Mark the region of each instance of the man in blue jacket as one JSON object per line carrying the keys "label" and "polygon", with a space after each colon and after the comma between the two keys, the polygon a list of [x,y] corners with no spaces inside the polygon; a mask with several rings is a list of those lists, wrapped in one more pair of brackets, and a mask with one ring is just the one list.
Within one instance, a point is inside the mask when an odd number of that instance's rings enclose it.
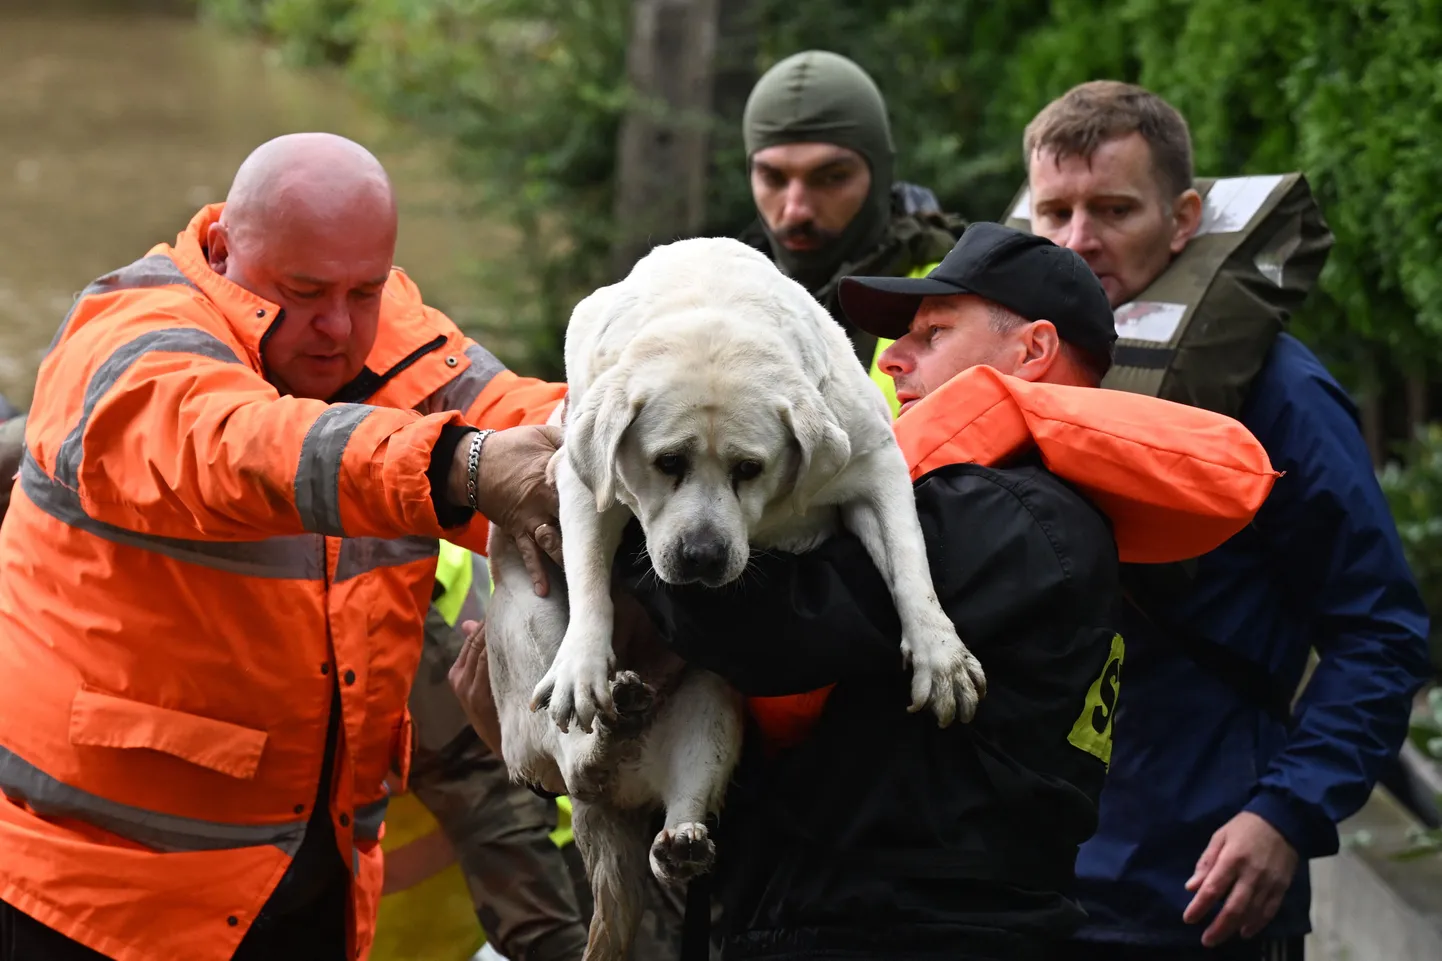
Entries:
{"label": "man in blue jacket", "polygon": [[[1425,642],[1428,620],[1348,397],[1315,356],[1294,337],[1277,339],[1251,389],[1240,419],[1262,443],[1282,477],[1250,527],[1199,561],[1193,580],[1179,591],[1136,590],[1121,625],[1127,644],[1126,678],[1115,722],[1115,744],[1096,833],[1081,849],[1077,866],[1079,893],[1090,918],[1070,956],[1080,959],[1297,959],[1310,926],[1308,861],[1338,851],[1337,824],[1360,808],[1405,737],[1411,700],[1430,671]],[[1153,281],[1196,233],[1203,205],[1193,187],[1190,137],[1184,119],[1160,98],[1138,87],[1101,80],[1074,89],[1039,113],[1025,134],[1034,231],[1082,255],[1102,281],[1113,307],[1126,303]],[[1184,629],[1230,658],[1225,671],[1192,658],[1176,640]],[[1294,711],[1290,705],[1314,648],[1320,660]],[[1239,681],[1248,671],[1261,681],[1252,691]]]}

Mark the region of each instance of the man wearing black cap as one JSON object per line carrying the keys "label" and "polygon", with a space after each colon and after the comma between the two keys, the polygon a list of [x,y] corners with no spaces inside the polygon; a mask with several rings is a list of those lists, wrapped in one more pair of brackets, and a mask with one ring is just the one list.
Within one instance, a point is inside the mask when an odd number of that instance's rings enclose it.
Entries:
{"label": "man wearing black cap", "polygon": [[[750,698],[817,693],[825,700],[799,743],[762,742],[753,729],[719,826],[716,889],[722,906],[724,958],[971,959],[1043,959],[1085,918],[1070,894],[1076,849],[1092,832],[1110,744],[1110,716],[1122,653],[1112,625],[1118,592],[1118,552],[1105,516],[1029,452],[989,467],[964,454],[917,477],[915,493],[938,597],[987,674],[988,690],[973,723],[940,729],[927,715],[908,713],[909,677],[898,654],[899,625],[886,585],[856,537],[840,533],[811,553],[758,555],[735,589],[669,588],[651,573],[634,528],[619,552],[619,580],[640,602],[666,643],[692,664],[718,672]],[[906,404],[897,429],[914,419],[945,421],[953,405],[935,403],[907,413],[923,398],[975,364],[1027,381],[1096,386],[1116,335],[1106,294],[1081,257],[1040,238],[993,224],[975,224],[927,278],[847,278],[839,292],[846,314],[860,329],[895,341],[880,358]]]}

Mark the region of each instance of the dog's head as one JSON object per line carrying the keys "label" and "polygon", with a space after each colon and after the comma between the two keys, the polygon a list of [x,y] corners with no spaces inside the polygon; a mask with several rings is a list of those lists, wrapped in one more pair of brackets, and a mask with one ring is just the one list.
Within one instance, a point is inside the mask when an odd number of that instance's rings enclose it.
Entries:
{"label": "dog's head", "polygon": [[598,510],[619,499],[641,520],[653,565],[661,578],[672,585],[696,582],[715,588],[740,577],[750,557],[750,534],[768,513],[787,508],[803,514],[850,460],[850,442],[816,387],[776,343],[773,350],[753,337],[743,340],[728,338],[724,324],[713,318],[704,322],[680,324],[633,346],[625,358],[593,383],[575,412],[575,427],[567,432],[566,450],[578,475],[597,496]]}

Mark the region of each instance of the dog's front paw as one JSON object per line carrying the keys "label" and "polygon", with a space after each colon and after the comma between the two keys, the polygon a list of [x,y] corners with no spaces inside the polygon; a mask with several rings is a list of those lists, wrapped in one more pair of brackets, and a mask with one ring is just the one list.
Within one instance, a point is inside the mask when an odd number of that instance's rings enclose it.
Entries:
{"label": "dog's front paw", "polygon": [[612,668],[609,656],[567,655],[567,646],[563,643],[550,669],[534,690],[531,705],[532,712],[546,706],[553,722],[563,732],[567,732],[573,718],[583,732],[592,733],[596,716],[601,713],[609,717],[612,713],[609,679]]}
{"label": "dog's front paw", "polygon": [[986,690],[986,679],[979,662],[958,638],[948,622],[946,629],[926,632],[915,636],[903,636],[901,648],[905,662],[912,672],[911,690],[912,700],[909,710],[913,712],[929,707],[941,727],[948,727],[956,718],[965,723],[971,721]]}
{"label": "dog's front paw", "polygon": [[715,859],[715,846],[704,823],[688,822],[664,829],[656,837],[650,850],[650,862],[654,876],[664,883],[680,883],[710,871]]}

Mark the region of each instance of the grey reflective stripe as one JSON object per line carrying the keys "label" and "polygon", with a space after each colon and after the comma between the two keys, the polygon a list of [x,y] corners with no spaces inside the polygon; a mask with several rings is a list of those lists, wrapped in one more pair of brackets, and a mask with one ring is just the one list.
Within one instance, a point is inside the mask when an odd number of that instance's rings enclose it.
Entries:
{"label": "grey reflective stripe", "polygon": [[369,405],[353,404],[335,404],[327,408],[313,423],[304,440],[294,483],[295,502],[306,530],[333,536],[344,536],[340,513],[339,481],[345,448],[353,432],[376,408]]}
{"label": "grey reflective stripe", "polygon": [[353,833],[355,837],[364,840],[378,840],[381,826],[384,820],[390,797],[384,797],[379,800],[356,808],[353,817]]}
{"label": "grey reflective stripe", "polygon": [[467,412],[481,392],[497,374],[506,369],[503,363],[483,347],[473,344],[464,351],[471,363],[469,367],[427,398],[418,408],[422,412],[428,414],[446,411]]}
{"label": "grey reflective stripe", "polygon": [[203,356],[226,363],[241,363],[233,350],[213,335],[195,328],[169,328],[143,333],[114,351],[93,374],[84,394],[82,412],[79,421],[62,443],[56,457],[56,478],[72,488],[78,488],[78,474],[83,451],[83,435],[95,407],[102,398],[138,359],[150,352],[181,353]]}
{"label": "grey reflective stripe", "polygon": [[76,818],[131,841],[163,852],[192,852],[272,845],[293,857],[300,845],[307,825],[304,820],[271,825],[238,825],[169,815],[111,801],[61,782],[7,749],[0,747],[0,790],[13,800],[27,804],[40,816]]}
{"label": "grey reflective stripe", "polygon": [[398,566],[414,561],[437,557],[440,543],[435,538],[411,537],[388,539],[365,537],[343,539],[339,550],[334,580],[338,583],[376,569]]}
{"label": "grey reflective stripe", "polygon": [[122,290],[180,285],[198,289],[180,270],[168,256],[163,254],[153,254],[98,278],[81,291],[60,325],[47,349],[47,353],[54,348],[62,336],[81,301],[90,296]]}
{"label": "grey reflective stripe", "polygon": [[47,476],[27,450],[20,468],[20,484],[27,498],[43,512],[68,525],[114,543],[142,549],[188,563],[245,576],[282,579],[322,580],[324,576],[324,540],[318,535],[298,535],[247,542],[214,542],[162,537],[133,532],[92,518],[84,511],[77,493]]}

